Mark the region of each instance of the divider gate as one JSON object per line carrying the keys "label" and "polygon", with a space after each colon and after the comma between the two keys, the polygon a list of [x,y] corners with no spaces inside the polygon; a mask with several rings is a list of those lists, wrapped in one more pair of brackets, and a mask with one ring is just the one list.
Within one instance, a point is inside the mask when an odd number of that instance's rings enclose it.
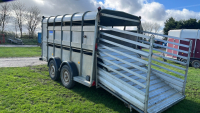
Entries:
{"label": "divider gate", "polygon": [[[140,112],[158,112],[163,110],[180,100],[184,99],[185,87],[187,76],[189,61],[186,63],[184,63],[153,53],[153,50],[169,54],[158,49],[153,48],[153,45],[158,45],[154,43],[154,36],[148,36],[132,32],[125,31],[113,28],[102,26],[98,26],[104,29],[100,31],[98,39],[97,64],[97,84],[105,89],[109,91],[122,100],[130,104],[130,108],[134,108]],[[152,58],[153,55],[186,65],[185,68],[173,65],[162,61],[157,58]],[[158,65],[151,61],[155,61],[185,71],[185,74],[180,73],[166,68]],[[183,76],[185,78],[179,78],[163,72],[159,70],[152,68],[152,66],[156,66],[179,75]],[[187,60],[190,58],[191,44],[192,44],[190,40],[183,39],[183,40],[190,41],[190,45],[183,45],[189,48],[188,51],[177,50],[188,54]],[[139,46],[149,49],[149,52],[143,51],[136,47]],[[150,42],[146,42],[142,40],[138,41],[139,37],[145,38],[151,41]],[[125,37],[121,37],[114,34],[120,33],[128,36]],[[184,56],[175,55],[182,58]],[[134,37],[132,39],[126,37]],[[145,58],[143,60],[141,56]],[[172,38],[177,38],[175,37],[169,37]],[[146,43],[141,43],[141,41],[144,42]],[[168,46],[164,48],[169,48]]]}

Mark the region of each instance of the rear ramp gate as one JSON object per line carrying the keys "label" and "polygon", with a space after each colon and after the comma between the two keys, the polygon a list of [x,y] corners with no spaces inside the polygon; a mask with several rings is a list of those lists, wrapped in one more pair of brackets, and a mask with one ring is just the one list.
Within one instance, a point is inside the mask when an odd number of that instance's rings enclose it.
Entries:
{"label": "rear ramp gate", "polygon": [[[131,107],[135,109],[139,112],[149,112],[147,113],[161,112],[169,107],[185,98],[185,87],[187,76],[189,62],[185,63],[184,62],[185,68],[173,65],[162,61],[159,58],[165,58],[169,60],[179,62],[173,59],[168,58],[164,56],[153,53],[153,50],[165,53],[167,52],[157,49],[153,48],[154,42],[155,39],[153,35],[151,37],[133,32],[130,32],[108,27],[98,26],[102,29],[98,38],[97,64],[97,84],[103,88],[109,91],[122,100],[123,100],[130,104]],[[185,72],[185,74],[175,71],[169,69],[165,67],[160,66],[153,62],[156,62],[170,66]],[[157,67],[163,70],[167,70],[175,74],[172,75],[168,74],[158,70],[153,67]],[[189,53],[186,59],[190,59],[191,41],[186,52]],[[139,46],[149,49],[149,53],[136,48]],[[138,41],[138,37],[147,38],[145,39],[150,40],[150,42],[146,42],[142,40]],[[158,58],[152,58],[153,55],[157,56]],[[170,38],[176,38],[175,36]],[[144,57],[142,60],[141,56]],[[122,35],[115,35],[120,34]],[[176,74],[176,76],[173,75]]]}

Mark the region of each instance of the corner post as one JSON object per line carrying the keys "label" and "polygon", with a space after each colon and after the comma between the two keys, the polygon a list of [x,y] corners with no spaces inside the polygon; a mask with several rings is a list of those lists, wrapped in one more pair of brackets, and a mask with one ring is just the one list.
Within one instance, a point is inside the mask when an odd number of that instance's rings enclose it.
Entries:
{"label": "corner post", "polygon": [[184,78],[183,89],[182,94],[185,95],[185,90],[187,79],[188,70],[190,61],[191,50],[192,48],[192,42],[194,41],[190,40],[189,44],[189,48],[187,60],[186,69]]}
{"label": "corner post", "polygon": [[145,113],[147,113],[148,106],[149,92],[150,83],[151,69],[152,58],[153,52],[153,46],[154,40],[154,36],[153,34],[150,38],[150,45],[149,50],[148,65],[148,70],[146,82],[146,87],[145,100],[145,104],[144,109]]}

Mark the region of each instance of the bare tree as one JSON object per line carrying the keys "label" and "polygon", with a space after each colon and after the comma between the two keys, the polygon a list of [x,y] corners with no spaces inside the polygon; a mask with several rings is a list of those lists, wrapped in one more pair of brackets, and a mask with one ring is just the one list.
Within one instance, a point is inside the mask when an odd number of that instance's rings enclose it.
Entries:
{"label": "bare tree", "polygon": [[23,22],[25,21],[25,11],[26,9],[24,4],[18,1],[17,1],[12,4],[12,8],[14,12],[16,17],[15,16],[17,23],[18,27],[20,31],[20,37],[22,37]]}
{"label": "bare tree", "polygon": [[160,29],[161,28],[160,24],[156,23],[154,23],[154,28],[153,28],[156,34]]}
{"label": "bare tree", "polygon": [[[142,23],[143,30],[145,31],[152,32],[154,24],[153,24],[149,22],[146,22]],[[145,33],[144,32],[144,34],[145,34]]]}
{"label": "bare tree", "polygon": [[[141,24],[143,25],[142,26],[144,31],[153,32],[153,30],[156,34],[158,32],[161,26],[159,26],[161,25],[157,23],[145,22]],[[144,32],[144,34],[145,34],[145,33]]]}
{"label": "bare tree", "polygon": [[19,37],[17,35],[18,27],[18,23],[16,18],[14,21],[15,34],[15,38]]}
{"label": "bare tree", "polygon": [[9,18],[10,12],[9,13],[10,9],[10,5],[9,7],[8,3],[4,3],[0,5],[0,18],[1,32],[3,33],[8,22],[10,18],[10,16]]}
{"label": "bare tree", "polygon": [[37,27],[41,20],[40,11],[38,7],[34,6],[35,7],[31,7],[30,10],[29,8],[26,14],[26,22],[27,20],[26,27],[27,29],[29,34],[29,38],[32,37],[33,39],[33,36]]}

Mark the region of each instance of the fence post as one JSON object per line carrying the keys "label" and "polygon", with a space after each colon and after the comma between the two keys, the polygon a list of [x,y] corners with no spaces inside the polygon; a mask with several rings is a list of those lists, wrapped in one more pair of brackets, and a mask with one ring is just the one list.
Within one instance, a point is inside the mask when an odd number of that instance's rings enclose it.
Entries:
{"label": "fence post", "polygon": [[148,70],[146,83],[146,87],[145,100],[145,104],[144,108],[146,109],[144,109],[145,113],[147,113],[148,105],[149,92],[150,82],[151,69],[151,65],[153,52],[153,47],[154,39],[154,35],[151,35],[150,40],[149,56],[148,59]]}
{"label": "fence post", "polygon": [[192,42],[194,41],[190,40],[189,44],[189,48],[187,60],[186,69],[184,79],[183,89],[182,94],[185,95],[185,90],[187,79],[188,70],[190,61],[191,50],[192,48]]}

